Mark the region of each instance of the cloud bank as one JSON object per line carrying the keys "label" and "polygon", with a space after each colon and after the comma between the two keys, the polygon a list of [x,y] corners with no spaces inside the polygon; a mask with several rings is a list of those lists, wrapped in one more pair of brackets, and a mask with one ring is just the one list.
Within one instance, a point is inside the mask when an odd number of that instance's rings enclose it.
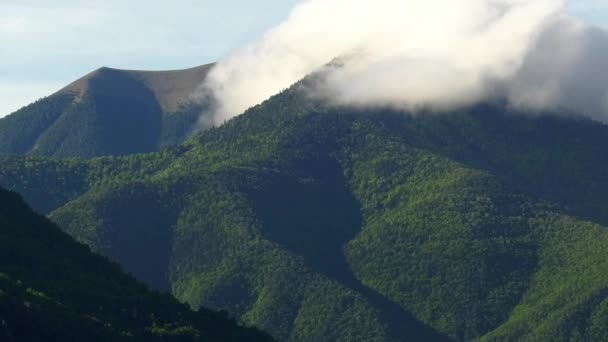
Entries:
{"label": "cloud bank", "polygon": [[[204,91],[216,99],[215,122],[219,124],[287,88],[311,73],[321,71],[321,76],[308,93],[331,104],[361,107],[390,107],[407,110],[426,108],[446,110],[495,98],[507,99],[512,105],[536,110],[559,109],[578,112],[608,123],[608,36],[604,30],[588,26],[568,15],[564,0],[305,0],[298,3],[284,22],[268,32],[259,40],[236,51],[217,64],[203,86]],[[338,59],[341,63],[329,64]]]}

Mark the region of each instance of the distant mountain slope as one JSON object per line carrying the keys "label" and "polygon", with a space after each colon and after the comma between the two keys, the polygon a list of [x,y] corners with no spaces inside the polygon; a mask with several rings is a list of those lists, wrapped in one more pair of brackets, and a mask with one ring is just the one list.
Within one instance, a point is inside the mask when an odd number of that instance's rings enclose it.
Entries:
{"label": "distant mountain slope", "polygon": [[0,153],[63,157],[82,157],[87,158],[105,155],[122,155],[157,151],[163,146],[176,144],[183,141],[198,128],[199,121],[206,108],[204,104],[192,100],[192,96],[203,81],[212,65],[206,65],[190,69],[171,71],[137,71],[102,68],[87,75],[54,94],[23,108],[0,120]]}
{"label": "distant mountain slope", "polygon": [[92,254],[86,247],[75,242],[47,219],[32,212],[17,195],[0,189],[0,340],[5,341],[214,341],[271,341],[265,334],[255,330],[238,327],[233,321],[203,309],[198,313],[192,312],[169,296],[152,293],[133,279],[121,272],[118,266]]}
{"label": "distant mountain slope", "polygon": [[222,126],[205,131],[189,142],[157,153],[81,161],[28,157],[1,157],[0,184],[20,192],[74,237],[115,261],[139,279],[156,288],[169,290],[180,300],[196,308],[201,306],[225,310],[285,341],[408,341],[412,340],[563,341],[598,341],[608,337],[608,227],[608,183],[605,179],[608,156],[601,148],[608,139],[608,126],[586,120],[513,112],[499,105],[486,105],[446,114],[407,115],[390,111],[361,111],[325,108],[290,89]]}

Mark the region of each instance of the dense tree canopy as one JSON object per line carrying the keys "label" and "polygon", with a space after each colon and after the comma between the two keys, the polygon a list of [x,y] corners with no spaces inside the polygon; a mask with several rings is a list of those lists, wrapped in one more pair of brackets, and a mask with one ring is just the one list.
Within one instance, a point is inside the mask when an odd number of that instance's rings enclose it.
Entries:
{"label": "dense tree canopy", "polygon": [[168,295],[150,292],[146,287],[121,271],[119,266],[91,253],[88,248],[76,242],[45,218],[31,211],[17,194],[0,189],[0,340],[7,341],[271,341],[266,335],[253,329],[241,328],[233,321],[220,314],[203,309],[197,313],[191,311]]}
{"label": "dense tree canopy", "polygon": [[2,157],[0,184],[19,192],[36,208],[47,213],[72,236],[123,266],[127,271],[154,288],[168,291],[193,308],[208,307],[229,312],[246,324],[257,326],[286,341],[503,340],[599,341],[606,338],[608,267],[607,169],[608,157],[601,147],[608,138],[608,126],[580,119],[512,112],[499,105],[484,105],[453,113],[408,115],[387,110],[358,111],[320,106],[290,89],[218,128],[211,129],[178,146],[155,153],[85,160],[60,160],[32,157]]}

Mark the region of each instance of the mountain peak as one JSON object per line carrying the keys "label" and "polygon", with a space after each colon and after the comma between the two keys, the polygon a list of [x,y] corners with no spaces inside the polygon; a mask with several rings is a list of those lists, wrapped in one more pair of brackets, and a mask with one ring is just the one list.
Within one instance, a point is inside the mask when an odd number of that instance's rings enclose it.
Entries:
{"label": "mountain peak", "polygon": [[214,64],[206,64],[191,68],[161,71],[134,70],[113,68],[104,66],[84,76],[68,85],[57,92],[53,95],[64,95],[66,94],[75,96],[75,101],[79,101],[89,90],[92,81],[101,80],[112,81],[115,79],[110,75],[122,75],[127,76],[145,85],[148,89],[152,91],[163,111],[172,112],[178,110],[180,106],[188,102],[194,91],[202,84],[208,73]]}
{"label": "mountain peak", "polygon": [[206,104],[194,100],[193,96],[204,81],[213,63],[192,68],[179,70],[158,71],[127,70],[102,67],[78,79],[52,95],[36,102],[0,120],[0,153],[19,154],[32,154],[63,157],[83,157],[87,158],[106,155],[121,155],[156,151],[162,147],[182,142],[199,126],[200,117],[206,110]]}

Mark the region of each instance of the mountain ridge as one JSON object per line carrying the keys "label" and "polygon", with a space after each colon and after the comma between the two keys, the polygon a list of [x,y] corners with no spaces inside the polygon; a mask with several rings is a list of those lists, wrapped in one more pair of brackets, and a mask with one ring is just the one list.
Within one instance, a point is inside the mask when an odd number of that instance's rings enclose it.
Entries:
{"label": "mountain ridge", "polygon": [[19,192],[36,208],[44,212],[74,238],[123,266],[130,273],[153,288],[170,291],[176,298],[194,308],[208,307],[229,312],[246,324],[256,326],[285,341],[520,340],[600,340],[605,336],[607,272],[608,218],[605,213],[608,189],[603,170],[608,166],[608,157],[600,147],[608,138],[608,126],[588,120],[543,113],[524,113],[494,103],[446,113],[411,114],[393,110],[327,107],[302,95],[297,84],[217,128],[210,128],[182,144],[153,153],[79,160],[10,156],[1,157],[0,185]]}
{"label": "mountain ridge", "polygon": [[160,105],[162,110],[166,112],[174,112],[179,109],[179,105],[184,105],[194,93],[194,92],[202,83],[208,72],[215,65],[211,63],[190,68],[182,69],[152,71],[148,70],[120,69],[108,67],[101,67],[64,87],[50,96],[67,94],[75,96],[75,100],[79,100],[87,91],[91,80],[103,73],[108,71],[113,72],[125,73],[141,81],[153,92]]}
{"label": "mountain ridge", "polygon": [[[604,289],[608,281],[604,274],[606,217],[601,209],[607,201],[602,166],[608,163],[599,148],[608,136],[607,126],[586,120],[542,115],[527,116],[498,106],[482,106],[445,114],[409,116],[397,111],[371,111],[323,107],[306,100],[293,87],[221,126],[201,133],[186,143],[152,154],[69,162],[40,158],[5,157],[0,172],[0,184],[21,192],[74,237],[117,262],[150,285],[169,290],[180,300],[195,308],[202,305],[226,311],[284,341],[333,340],[434,340],[448,337],[457,340],[561,340],[577,336],[602,337]],[[144,264],[151,259],[161,268],[153,271]],[[548,306],[556,314],[547,316]]]}
{"label": "mountain ridge", "polygon": [[209,64],[187,69],[166,71],[143,71],[114,69],[105,67],[95,70],[53,94],[0,119],[0,154],[23,154],[44,156],[89,158],[107,155],[120,155],[158,151],[163,147],[183,142],[197,130],[209,128],[209,120],[203,120],[208,113],[208,104],[196,98],[196,94],[213,64]]}
{"label": "mountain ridge", "polygon": [[47,219],[31,211],[17,194],[0,189],[0,256],[0,322],[0,338],[4,341],[64,341],[69,340],[110,341],[271,341],[270,337],[254,329],[240,327],[233,321],[217,313],[202,309],[199,313],[192,312],[169,296],[152,292],[126,274],[116,265],[99,256],[92,254],[88,248],[75,242]]}

